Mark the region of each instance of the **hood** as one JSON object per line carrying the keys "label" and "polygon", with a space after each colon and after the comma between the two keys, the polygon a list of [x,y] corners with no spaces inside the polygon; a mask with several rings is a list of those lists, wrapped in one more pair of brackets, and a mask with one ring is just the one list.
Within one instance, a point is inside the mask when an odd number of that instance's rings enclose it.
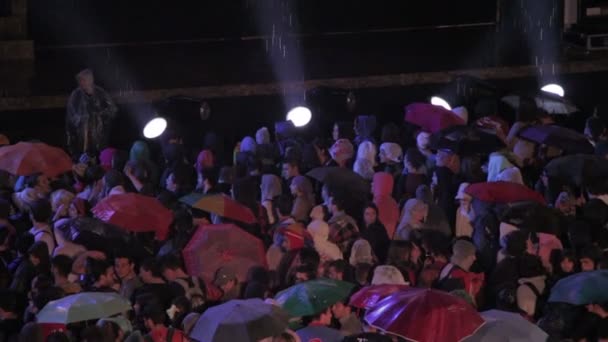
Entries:
{"label": "hood", "polygon": [[358,116],[356,120],[356,127],[357,135],[361,137],[370,137],[372,136],[377,124],[375,116]]}
{"label": "hood", "polygon": [[338,139],[330,149],[330,154],[333,160],[339,163],[339,164],[346,161],[350,159],[354,156],[354,149],[352,144],[349,140],[345,139]]}
{"label": "hood", "polygon": [[100,152],[99,158],[100,164],[107,172],[112,166],[112,160],[114,155],[117,151],[116,149],[109,147],[104,149]]}
{"label": "hood", "polygon": [[357,154],[357,158],[355,159],[365,159],[371,162],[372,166],[376,166],[376,160],[377,150],[376,145],[369,141],[363,141],[358,147]]}
{"label": "hood", "polygon": [[321,220],[314,220],[308,225],[307,230],[308,232],[314,240],[316,240],[327,241],[329,236],[330,228],[328,224],[325,221]]}
{"label": "hood", "polygon": [[150,159],[150,151],[148,146],[146,142],[139,140],[141,141],[138,141],[134,142],[131,148],[129,157],[131,161],[149,161]]}
{"label": "hood", "polygon": [[279,177],[273,174],[264,174],[261,179],[261,200],[263,201],[267,200],[271,200],[278,196],[282,193],[282,186],[281,181]]}
{"label": "hood", "polygon": [[499,153],[492,153],[489,158],[488,167],[488,172],[487,181],[490,182],[497,181],[499,173],[505,169],[515,166],[505,157],[505,156]]}
{"label": "hood", "polygon": [[250,152],[254,154],[256,153],[257,145],[256,141],[251,137],[249,136],[245,136],[241,142],[240,147],[240,152]]}
{"label": "hood", "polygon": [[380,265],[375,268],[372,280],[370,285],[381,285],[385,284],[392,285],[408,285],[405,281],[403,276],[399,270],[395,266],[387,265]]}
{"label": "hood", "polygon": [[374,170],[372,162],[371,162],[367,159],[357,159],[353,165],[353,171],[358,174],[363,178],[367,180],[371,180],[373,178],[374,174]]}
{"label": "hood", "polygon": [[375,198],[376,197],[390,196],[392,193],[394,182],[393,176],[389,173],[385,172],[378,172],[374,175],[372,185],[372,192]]}
{"label": "hood", "polygon": [[200,152],[197,157],[196,168],[199,172],[204,169],[209,169],[214,167],[215,165],[215,159],[212,151],[208,149],[205,149]]}
{"label": "hood", "polygon": [[269,144],[270,142],[270,136],[268,128],[264,127],[263,127],[256,131],[255,138],[257,144],[260,145]]}
{"label": "hood", "polygon": [[353,245],[351,251],[349,262],[353,267],[360,263],[373,264],[374,258],[372,254],[372,248],[370,244],[367,240],[363,239],[358,239]]}

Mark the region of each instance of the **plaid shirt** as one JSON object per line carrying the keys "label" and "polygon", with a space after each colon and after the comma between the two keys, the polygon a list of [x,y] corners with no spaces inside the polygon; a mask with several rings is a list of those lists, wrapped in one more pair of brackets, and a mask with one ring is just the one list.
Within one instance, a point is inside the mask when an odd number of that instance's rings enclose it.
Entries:
{"label": "plaid shirt", "polygon": [[359,230],[355,220],[351,217],[343,212],[338,212],[330,219],[328,223],[330,227],[329,240],[337,245],[344,254],[349,247],[359,236]]}

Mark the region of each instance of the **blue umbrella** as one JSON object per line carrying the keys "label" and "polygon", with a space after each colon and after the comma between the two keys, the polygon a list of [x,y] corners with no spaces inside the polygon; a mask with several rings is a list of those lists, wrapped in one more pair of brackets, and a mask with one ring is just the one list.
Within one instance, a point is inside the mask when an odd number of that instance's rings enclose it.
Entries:
{"label": "blue umbrella", "polygon": [[548,302],[559,302],[577,305],[583,305],[595,303],[601,303],[608,302],[608,270],[592,271],[584,272],[569,276],[559,281],[553,286]]}
{"label": "blue umbrella", "polygon": [[196,323],[190,335],[191,338],[198,341],[213,342],[235,341],[244,342],[256,342],[265,338],[278,335],[286,330],[288,323],[288,314],[280,308],[274,305],[268,304],[259,299],[249,299],[247,300],[233,300],[208,309],[199,319]]}
{"label": "blue umbrella", "polygon": [[491,310],[480,313],[486,322],[475,334],[468,338],[462,342],[480,342],[484,341],[501,342],[539,342],[547,340],[548,335],[537,326],[525,319],[519,314],[497,310]]}

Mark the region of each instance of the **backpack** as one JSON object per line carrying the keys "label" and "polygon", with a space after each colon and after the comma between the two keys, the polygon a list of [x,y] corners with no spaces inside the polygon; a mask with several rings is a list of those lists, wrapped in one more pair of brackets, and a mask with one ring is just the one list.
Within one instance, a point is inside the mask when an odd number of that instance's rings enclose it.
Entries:
{"label": "backpack", "polygon": [[[172,342],[175,329],[173,327],[169,327],[167,333],[166,338],[166,342]],[[148,334],[143,337],[145,342],[154,342],[153,338]]]}
{"label": "backpack", "polygon": [[468,272],[453,264],[447,264],[453,266],[443,278],[438,278],[435,287],[444,291],[449,292],[456,290],[463,290],[478,304],[481,299],[482,291],[485,281],[485,274],[481,273]]}
{"label": "backpack", "polygon": [[529,318],[535,322],[540,319],[543,313],[543,310],[547,302],[548,298],[548,291],[544,291],[541,293],[538,289],[532,282],[526,282],[521,285],[526,286],[535,294],[536,298],[535,311],[533,316]]}
{"label": "backpack", "polygon": [[189,278],[179,278],[174,281],[182,286],[184,290],[186,298],[190,301],[193,308],[199,307],[205,304],[206,298],[204,286],[198,277],[193,276]]}

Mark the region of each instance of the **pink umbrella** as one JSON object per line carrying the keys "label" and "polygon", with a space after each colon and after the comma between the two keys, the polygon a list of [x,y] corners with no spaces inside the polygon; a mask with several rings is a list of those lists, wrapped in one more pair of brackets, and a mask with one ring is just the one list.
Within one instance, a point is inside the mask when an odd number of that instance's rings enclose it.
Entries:
{"label": "pink umbrella", "polygon": [[421,127],[425,131],[433,133],[452,126],[459,125],[467,125],[464,121],[454,113],[442,107],[424,103],[413,103],[405,107],[405,121]]}
{"label": "pink umbrella", "polygon": [[245,281],[250,268],[254,266],[261,266],[266,267],[266,255],[263,243],[260,239],[240,228],[231,224],[222,224],[218,225],[209,225],[199,226],[197,230],[187,245],[182,252],[188,273],[192,275],[201,276],[207,280],[213,279],[216,270],[222,267],[227,267],[234,271],[240,281]]}

